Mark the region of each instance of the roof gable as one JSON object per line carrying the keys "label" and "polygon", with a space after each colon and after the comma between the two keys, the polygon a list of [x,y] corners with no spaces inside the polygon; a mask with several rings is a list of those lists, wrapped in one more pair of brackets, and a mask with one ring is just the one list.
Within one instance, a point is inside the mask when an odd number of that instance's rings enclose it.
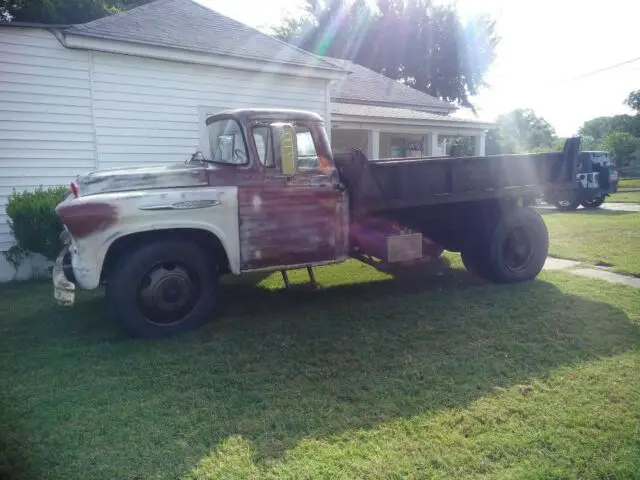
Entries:
{"label": "roof gable", "polygon": [[76,35],[171,48],[259,61],[281,63],[306,67],[336,70],[336,65],[218,13],[191,0],[156,0],[130,10],[98,19],[84,24],[74,25],[65,30],[66,34]]}
{"label": "roof gable", "polygon": [[456,110],[455,106],[389,78],[372,70],[347,60],[328,57],[324,57],[335,64],[351,72],[343,80],[333,83],[331,87],[331,99],[337,101],[351,103],[363,103],[375,105],[404,106],[421,109]]}

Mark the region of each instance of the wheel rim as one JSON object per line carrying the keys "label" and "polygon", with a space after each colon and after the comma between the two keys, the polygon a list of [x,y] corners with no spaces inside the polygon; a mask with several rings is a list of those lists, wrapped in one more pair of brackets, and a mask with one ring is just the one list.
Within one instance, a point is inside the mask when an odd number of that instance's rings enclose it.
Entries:
{"label": "wheel rim", "polygon": [[177,262],[163,262],[154,266],[141,278],[138,289],[138,297],[139,305],[144,315],[150,323],[160,326],[168,326],[181,322],[184,318],[194,307],[199,296],[200,288],[200,283],[196,274],[185,265]]}
{"label": "wheel rim", "polygon": [[532,240],[525,229],[521,227],[515,227],[510,231],[505,240],[503,246],[503,257],[505,266],[510,270],[514,272],[518,272],[526,269],[532,258],[534,253],[534,249]]}

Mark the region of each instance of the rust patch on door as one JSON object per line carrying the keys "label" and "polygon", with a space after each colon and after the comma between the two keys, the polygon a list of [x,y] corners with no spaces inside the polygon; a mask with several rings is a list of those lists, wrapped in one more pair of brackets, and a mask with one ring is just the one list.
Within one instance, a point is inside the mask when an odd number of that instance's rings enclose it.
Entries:
{"label": "rust patch on door", "polygon": [[238,191],[241,263],[241,269],[248,270],[280,266],[320,263],[344,259],[346,255],[345,234],[343,230],[345,202],[342,193],[327,187],[317,188],[291,185],[285,186],[264,184],[260,187],[241,187]]}

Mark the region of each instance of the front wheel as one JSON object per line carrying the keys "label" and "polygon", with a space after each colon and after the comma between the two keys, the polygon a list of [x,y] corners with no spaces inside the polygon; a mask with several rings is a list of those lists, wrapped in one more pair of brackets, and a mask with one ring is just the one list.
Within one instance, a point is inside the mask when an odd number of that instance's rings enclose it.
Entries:
{"label": "front wheel", "polygon": [[107,283],[107,296],[115,315],[127,331],[134,336],[146,338],[162,337],[198,327],[209,319],[215,306],[218,281],[218,272],[213,263],[197,244],[184,240],[171,239],[157,241],[140,247],[128,255],[121,257]]}
{"label": "front wheel", "polygon": [[605,196],[604,195],[600,195],[600,196],[594,198],[590,200],[584,200],[580,202],[582,206],[586,209],[594,209],[599,207],[603,204],[605,200]]}

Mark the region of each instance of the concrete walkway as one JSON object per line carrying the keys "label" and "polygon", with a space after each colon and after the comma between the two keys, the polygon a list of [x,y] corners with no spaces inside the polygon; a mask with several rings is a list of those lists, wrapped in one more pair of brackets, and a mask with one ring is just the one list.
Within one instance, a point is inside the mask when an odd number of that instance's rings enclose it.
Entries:
{"label": "concrete walkway", "polygon": [[[599,209],[628,212],[640,212],[640,204],[630,203],[608,203],[606,200],[605,203],[600,206]],[[535,207],[544,210],[557,210],[555,206],[547,204],[540,204]],[[577,210],[581,210],[584,208],[580,206]]]}
{"label": "concrete walkway", "polygon": [[603,208],[607,210],[623,211],[632,212],[640,212],[640,204],[628,203],[609,203],[605,202],[600,208]]}
{"label": "concrete walkway", "polygon": [[545,270],[561,270],[579,276],[607,281],[613,283],[626,285],[636,288],[640,288],[640,279],[632,276],[619,274],[610,271],[606,269],[590,266],[578,261],[548,257],[544,267]]}

